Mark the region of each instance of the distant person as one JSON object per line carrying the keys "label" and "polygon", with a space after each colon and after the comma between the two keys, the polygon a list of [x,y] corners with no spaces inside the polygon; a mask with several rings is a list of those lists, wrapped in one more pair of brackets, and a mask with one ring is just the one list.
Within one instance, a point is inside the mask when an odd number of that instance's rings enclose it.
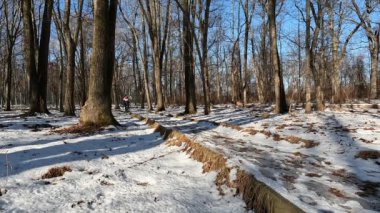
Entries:
{"label": "distant person", "polygon": [[126,95],[123,99],[123,103],[125,108],[125,112],[128,112],[129,110],[130,102],[129,101],[129,97],[127,96]]}

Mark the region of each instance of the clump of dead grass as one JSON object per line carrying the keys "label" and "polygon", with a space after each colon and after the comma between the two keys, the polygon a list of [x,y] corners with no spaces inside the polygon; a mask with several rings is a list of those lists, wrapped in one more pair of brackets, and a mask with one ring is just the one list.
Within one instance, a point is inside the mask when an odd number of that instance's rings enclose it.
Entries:
{"label": "clump of dead grass", "polygon": [[280,129],[284,129],[289,126],[286,124],[282,124],[278,126],[275,128],[279,130]]}
{"label": "clump of dead grass", "polygon": [[65,128],[61,129],[53,130],[50,132],[61,134],[79,134],[84,135],[93,134],[101,131],[104,130],[101,126],[95,125],[84,125],[78,124]]}
{"label": "clump of dead grass", "polygon": [[284,139],[287,141],[292,144],[299,144],[301,140],[301,138],[294,136],[288,136]]}
{"label": "clump of dead grass", "polygon": [[359,151],[355,156],[355,158],[360,158],[365,160],[372,159],[376,159],[380,158],[380,152],[375,150],[361,150],[363,151]]}
{"label": "clump of dead grass", "polygon": [[65,172],[70,172],[73,170],[69,167],[67,166],[64,166],[60,167],[54,167],[48,170],[48,172],[43,175],[42,174],[42,179],[47,179],[63,176]]}
{"label": "clump of dead grass", "polygon": [[335,188],[331,188],[330,187],[329,192],[340,198],[346,198],[346,197],[341,190]]}
{"label": "clump of dead grass", "polygon": [[319,145],[319,143],[317,142],[311,141],[313,140],[308,140],[304,139],[294,136],[288,136],[284,139],[288,142],[292,144],[298,144],[302,143],[304,144],[300,147],[303,148],[312,148]]}
{"label": "clump of dead grass", "polygon": [[243,133],[244,132],[245,132],[251,135],[256,135],[259,131],[252,127],[244,129]]}
{"label": "clump of dead grass", "polygon": [[308,173],[304,175],[307,175],[305,176],[312,177],[321,177],[322,175],[314,173]]}
{"label": "clump of dead grass", "polygon": [[273,135],[273,140],[275,141],[279,141],[283,139],[279,134],[275,133]]}
{"label": "clump of dead grass", "polygon": [[241,131],[243,128],[237,125],[232,124],[225,122],[220,123],[221,126],[233,129],[239,131]]}
{"label": "clump of dead grass", "polygon": [[339,170],[334,170],[332,173],[332,175],[339,177],[345,177],[343,178],[350,176],[346,173],[348,172],[344,169],[337,169]]}

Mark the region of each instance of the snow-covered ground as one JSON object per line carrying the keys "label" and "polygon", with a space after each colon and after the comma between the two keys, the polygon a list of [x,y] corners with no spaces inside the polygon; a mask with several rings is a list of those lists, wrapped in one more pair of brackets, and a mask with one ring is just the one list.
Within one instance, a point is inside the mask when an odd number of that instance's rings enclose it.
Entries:
{"label": "snow-covered ground", "polygon": [[168,127],[174,128],[181,131],[196,141],[228,157],[230,165],[237,165],[253,174],[259,179],[291,201],[308,212],[328,211],[341,212],[380,212],[380,114],[377,109],[345,109],[338,111],[327,110],[322,113],[314,113],[307,115],[298,110],[290,114],[277,116],[270,113],[270,107],[239,109],[228,106],[215,106],[209,116],[202,115],[203,109],[199,108],[197,114],[183,117],[174,117],[179,113],[184,111],[183,107],[169,107],[166,112],[158,114],[150,113],[134,108],[133,112],[153,119]]}
{"label": "snow-covered ground", "polygon": [[[165,145],[161,136],[152,129],[148,128],[145,124],[118,111],[114,112],[116,118],[123,126],[118,128],[110,127],[93,134],[60,134],[52,132],[53,129],[66,128],[78,122],[78,118],[64,117],[54,110],[52,115],[41,115],[34,117],[20,117],[21,111],[13,112],[0,112],[0,212],[246,212],[244,202],[238,197],[234,196],[235,192],[231,189],[221,196],[214,182],[216,177],[216,172],[203,173],[201,163],[192,160],[178,147],[169,147]],[[49,169],[61,166],[67,166],[72,170],[59,177],[45,179],[41,178]]]}

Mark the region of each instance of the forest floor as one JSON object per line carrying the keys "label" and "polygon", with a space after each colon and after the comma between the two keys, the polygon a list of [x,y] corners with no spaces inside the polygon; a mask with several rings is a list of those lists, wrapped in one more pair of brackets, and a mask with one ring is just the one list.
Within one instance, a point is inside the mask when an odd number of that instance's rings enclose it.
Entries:
{"label": "forest floor", "polygon": [[[63,117],[61,113],[55,111],[50,115],[41,115],[34,117],[21,117],[22,110],[11,112],[0,112],[0,211],[43,212],[246,212],[245,204],[232,188],[222,187],[223,193],[215,184],[216,172],[203,173],[202,163],[192,160],[182,147],[167,146],[160,134],[142,122],[121,111],[115,110],[114,115],[122,126],[117,128],[112,126],[87,132],[70,133],[60,130],[75,125],[78,121],[77,117]],[[307,212],[376,212],[380,211],[380,115],[377,109],[343,109],[305,115],[301,109],[286,115],[275,115],[270,112],[272,108],[263,106],[241,109],[226,105],[218,105],[213,108],[211,115],[203,116],[201,107],[195,115],[179,116],[184,107],[168,107],[164,113],[148,113],[137,108],[131,108],[132,113],[151,118],[166,127],[179,130],[192,140],[225,156],[231,167],[237,166],[253,175],[261,181]]]}
{"label": "forest floor", "polygon": [[273,115],[270,107],[235,108],[227,105],[214,106],[210,115],[204,116],[202,108],[198,108],[198,114],[182,116],[183,107],[168,107],[164,113],[149,113],[135,108],[133,112],[152,119],[169,128],[173,128],[184,133],[193,140],[227,157],[231,167],[236,166],[247,171],[282,195],[290,201],[308,212],[322,212],[326,211],[343,212],[380,212],[380,114],[378,109],[356,109],[342,108],[334,111],[329,109],[321,113],[317,112],[307,115],[300,109],[285,115]]}
{"label": "forest floor", "polygon": [[78,121],[77,117],[63,117],[61,113],[52,110],[52,115],[39,115],[35,117],[20,117],[21,111],[0,112],[0,212],[246,212],[245,203],[231,191],[221,196],[215,184],[216,172],[203,173],[202,164],[189,158],[187,154],[181,151],[181,147],[170,147],[166,146],[161,136],[142,122],[132,118],[123,112],[115,111],[114,114],[123,127],[111,127],[73,134],[65,134],[55,131],[75,125]]}

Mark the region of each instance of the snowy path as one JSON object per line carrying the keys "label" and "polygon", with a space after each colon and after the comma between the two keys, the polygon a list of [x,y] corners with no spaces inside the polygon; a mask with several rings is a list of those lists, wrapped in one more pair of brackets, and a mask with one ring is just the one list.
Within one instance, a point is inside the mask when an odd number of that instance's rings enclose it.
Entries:
{"label": "snowy path", "polygon": [[[164,126],[176,129],[186,134],[191,138],[228,157],[231,164],[241,166],[291,201],[301,207],[306,211],[332,210],[338,212],[349,212],[380,211],[380,164],[379,157],[372,159],[363,159],[354,157],[362,150],[369,150],[380,154],[380,117],[374,112],[327,112],[319,114],[315,113],[307,116],[302,113],[291,115],[276,116],[270,115],[266,118],[262,117],[263,112],[257,112],[252,110],[242,109],[216,108],[211,115],[205,116],[198,114],[191,116],[186,116],[187,119],[171,117],[184,110],[180,108],[174,108],[160,114],[148,113],[138,110],[136,112],[159,122]],[[235,126],[215,125],[214,121],[232,124]],[[188,120],[190,119],[204,120],[199,122]],[[302,139],[306,142],[297,142]]]}
{"label": "snowy path", "polygon": [[[66,127],[77,122],[79,118],[65,118],[60,116],[54,111],[52,116],[40,116],[28,118],[22,118],[15,116],[19,111],[12,114],[0,114],[0,212],[11,212],[160,212],[245,212],[244,202],[233,194],[232,190],[221,196],[215,185],[215,173],[202,173],[202,164],[192,160],[177,147],[167,147],[159,134],[154,132],[141,122],[131,118],[119,112],[115,112],[117,120],[125,127],[118,129],[110,127],[94,135],[60,135],[50,132],[52,128]],[[66,172],[63,176],[50,179],[40,179],[51,167],[66,166],[71,168],[72,172]]]}

